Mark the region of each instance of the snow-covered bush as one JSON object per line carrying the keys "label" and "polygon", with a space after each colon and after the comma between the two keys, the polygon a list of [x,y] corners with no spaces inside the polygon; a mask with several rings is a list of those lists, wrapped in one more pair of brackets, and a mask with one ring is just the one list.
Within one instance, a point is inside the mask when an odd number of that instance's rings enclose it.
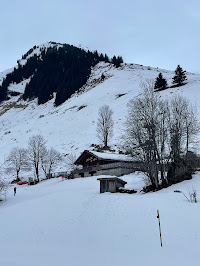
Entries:
{"label": "snow-covered bush", "polygon": [[7,181],[0,177],[0,197],[3,196],[5,197],[5,201],[6,199],[7,192],[8,188],[8,184],[9,185]]}

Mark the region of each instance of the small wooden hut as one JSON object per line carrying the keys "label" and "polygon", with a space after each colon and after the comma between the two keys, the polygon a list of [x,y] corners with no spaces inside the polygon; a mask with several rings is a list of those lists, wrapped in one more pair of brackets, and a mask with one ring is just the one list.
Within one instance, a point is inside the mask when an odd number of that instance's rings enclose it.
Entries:
{"label": "small wooden hut", "polygon": [[108,192],[112,192],[113,193],[118,192],[118,189],[122,187],[124,187],[125,183],[126,184],[128,183],[124,181],[123,180],[116,177],[111,177],[109,178],[98,178],[97,180],[101,181],[100,182],[100,193]]}

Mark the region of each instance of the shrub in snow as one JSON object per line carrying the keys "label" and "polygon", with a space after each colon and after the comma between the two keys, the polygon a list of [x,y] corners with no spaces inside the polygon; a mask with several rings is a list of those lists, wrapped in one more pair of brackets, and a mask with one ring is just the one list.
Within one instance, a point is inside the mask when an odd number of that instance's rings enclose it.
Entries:
{"label": "shrub in snow", "polygon": [[190,200],[190,202],[197,203],[197,193],[195,189],[193,189],[193,190],[189,192]]}
{"label": "shrub in snow", "polygon": [[8,184],[9,186],[8,182],[1,178],[0,179],[0,196],[4,196],[5,198],[6,201],[6,198],[8,188]]}
{"label": "shrub in snow", "polygon": [[192,190],[188,192],[188,194],[187,196],[184,192],[177,190],[173,191],[177,193],[182,193],[187,200],[189,202],[193,203],[197,203],[197,191],[193,188]]}

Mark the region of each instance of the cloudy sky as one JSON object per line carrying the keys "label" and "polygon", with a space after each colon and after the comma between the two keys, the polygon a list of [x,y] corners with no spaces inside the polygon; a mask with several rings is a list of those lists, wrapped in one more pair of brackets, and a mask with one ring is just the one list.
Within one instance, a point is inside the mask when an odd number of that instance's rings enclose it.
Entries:
{"label": "cloudy sky", "polygon": [[178,64],[188,71],[200,73],[200,0],[81,0],[0,0],[0,72],[15,65],[17,60],[33,46],[49,41],[53,41],[72,44],[77,46],[81,45],[100,52],[107,53],[111,58],[114,54],[123,56],[125,62],[139,63],[140,64],[174,70]]}

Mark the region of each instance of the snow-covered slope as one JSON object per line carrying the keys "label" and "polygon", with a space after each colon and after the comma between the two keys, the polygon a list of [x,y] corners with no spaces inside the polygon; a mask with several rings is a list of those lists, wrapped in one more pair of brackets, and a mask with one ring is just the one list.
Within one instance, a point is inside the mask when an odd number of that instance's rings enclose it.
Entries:
{"label": "snow-covered slope", "polygon": [[[173,190],[181,190],[188,196],[188,190],[197,189],[197,198],[199,202],[200,186],[199,176],[197,172],[192,180],[182,182],[157,192],[145,194],[140,193],[132,194],[113,194],[109,193],[99,194],[99,182],[96,177],[83,178],[63,181],[59,178],[41,182],[35,186],[17,186],[17,194],[14,198],[12,184],[9,188],[6,201],[0,203],[0,220],[1,230],[0,234],[1,266],[41,266],[45,265],[54,266],[94,266],[122,265],[153,266],[161,265],[168,266],[174,266],[199,265],[200,256],[199,251],[200,236],[199,231],[199,203],[193,204],[188,202],[182,193],[174,193]],[[109,105],[113,111],[114,125],[114,137],[112,141],[112,148],[117,147],[124,129],[124,123],[127,113],[127,102],[140,93],[140,83],[148,79],[155,79],[161,71],[170,86],[173,72],[134,64],[128,64],[116,69],[111,64],[99,63],[93,70],[87,84],[80,93],[73,96],[59,107],[55,107],[52,100],[42,105],[37,106],[37,100],[26,102],[21,99],[21,95],[13,97],[8,101],[0,104],[0,167],[12,148],[16,146],[27,147],[29,137],[35,134],[42,134],[47,141],[47,145],[60,151],[63,155],[73,153],[77,156],[85,149],[89,149],[92,144],[99,144],[96,135],[96,126],[99,107],[105,104]],[[199,99],[200,95],[200,75],[187,73],[188,80],[186,85],[178,88],[169,89],[160,93],[161,97],[167,97],[179,93],[189,98],[200,109]],[[128,182],[127,187],[135,189],[139,192],[143,185],[142,173],[135,173],[122,177]],[[160,248],[158,223],[156,215],[157,209],[160,210],[163,241],[163,247]],[[27,80],[10,86],[11,90],[16,91],[22,94]],[[12,71],[12,69],[0,74],[0,82],[6,74]],[[105,80],[101,81],[102,72],[106,76]]]}
{"label": "snow-covered slope", "polygon": [[[59,150],[62,154],[68,154],[73,153],[77,156],[85,149],[89,149],[92,144],[98,144],[98,140],[96,136],[96,126],[99,107],[105,104],[109,105],[113,111],[114,127],[114,137],[112,142],[112,146],[120,144],[120,138],[124,129],[124,123],[127,113],[127,105],[128,101],[140,93],[140,83],[148,79],[155,79],[161,71],[170,86],[174,72],[133,64],[125,64],[121,67],[117,69],[110,64],[106,63],[98,63],[93,69],[89,80],[82,93],[76,94],[64,103],[58,107],[54,107],[53,103],[54,99],[44,104],[37,106],[37,99],[30,102],[26,102],[22,100],[20,95],[11,98],[10,100],[0,104],[0,126],[1,124],[0,137],[1,144],[0,153],[0,163],[1,165],[13,146],[26,147],[30,137],[35,134],[41,134],[48,140],[47,145],[54,147]],[[188,80],[186,85],[161,92],[162,97],[173,95],[178,93],[187,97],[199,107],[200,85],[200,75],[187,73]],[[12,90],[22,93],[27,81],[24,81],[17,85],[12,84]],[[103,72],[106,79],[102,82],[100,78]]]}

